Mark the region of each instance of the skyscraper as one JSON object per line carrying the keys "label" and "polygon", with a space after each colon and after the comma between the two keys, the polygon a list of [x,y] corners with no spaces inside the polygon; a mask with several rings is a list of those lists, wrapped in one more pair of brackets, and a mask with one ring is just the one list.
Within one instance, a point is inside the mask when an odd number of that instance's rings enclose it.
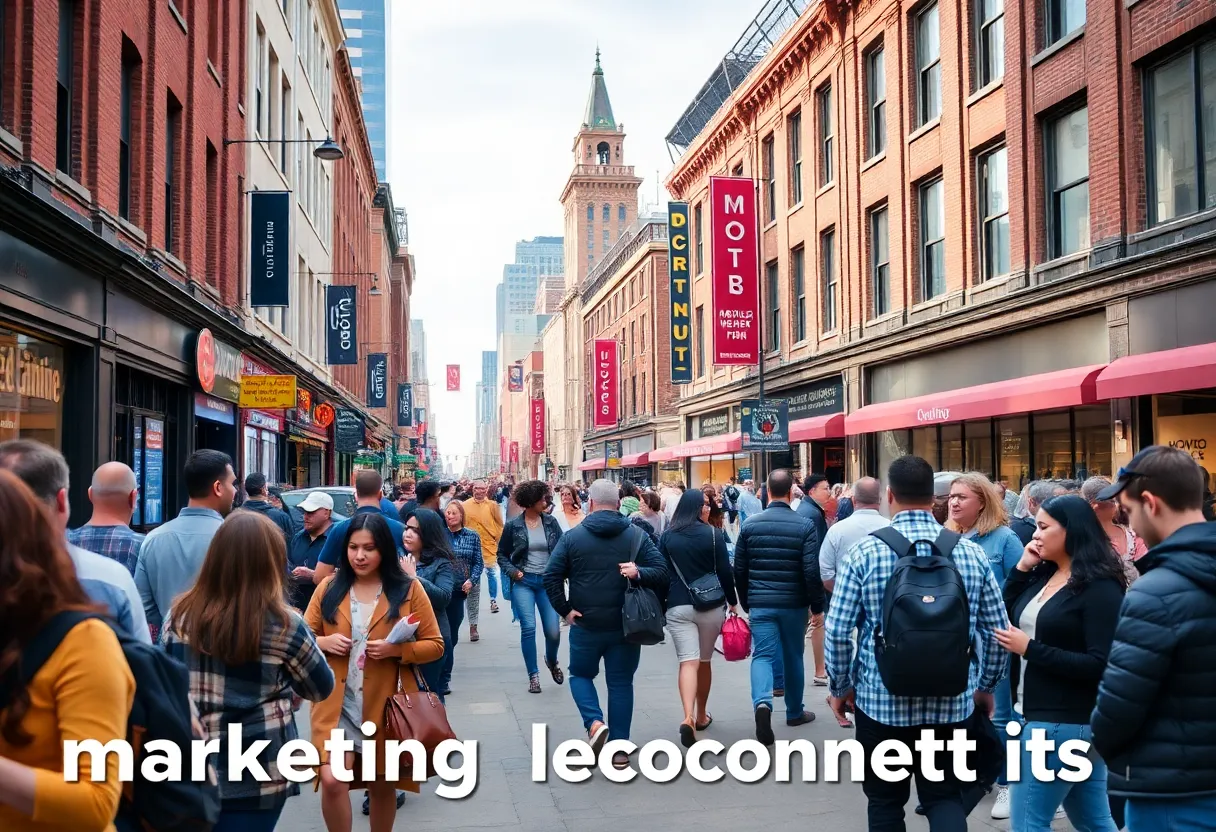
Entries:
{"label": "skyscraper", "polygon": [[387,97],[387,63],[386,36],[388,25],[387,12],[388,0],[339,0],[340,13],[347,37],[346,41],[354,73],[361,85],[361,100],[364,118],[375,164],[378,181],[386,181]]}

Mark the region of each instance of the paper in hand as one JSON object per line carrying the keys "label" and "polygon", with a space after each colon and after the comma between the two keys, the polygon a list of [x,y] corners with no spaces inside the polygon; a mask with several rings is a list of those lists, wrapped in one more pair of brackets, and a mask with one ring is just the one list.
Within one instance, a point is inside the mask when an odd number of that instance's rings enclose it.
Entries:
{"label": "paper in hand", "polygon": [[392,629],[386,640],[392,644],[401,644],[414,640],[415,633],[419,625],[420,621],[416,614],[412,613],[398,620]]}

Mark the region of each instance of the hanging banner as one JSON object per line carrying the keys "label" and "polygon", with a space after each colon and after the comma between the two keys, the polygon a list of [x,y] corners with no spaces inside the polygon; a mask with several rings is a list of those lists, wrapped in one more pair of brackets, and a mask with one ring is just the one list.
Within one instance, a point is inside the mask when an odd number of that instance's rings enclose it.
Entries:
{"label": "hanging banner", "polygon": [[711,273],[713,314],[712,321],[712,339],[713,361],[714,365],[757,365],[760,359],[760,314],[757,211],[753,180],[739,177],[710,177],[710,215],[712,252]]}
{"label": "hanging banner", "polygon": [[788,450],[789,442],[789,424],[788,399],[757,399],[741,401],[740,422],[743,450]]}
{"label": "hanging banner", "polygon": [[510,454],[509,461],[511,465],[518,465],[519,461],[519,441],[512,441],[510,444]]}
{"label": "hanging banner", "polygon": [[618,420],[618,343],[611,339],[598,339],[594,341],[593,360],[593,427],[597,429],[615,427]]}
{"label": "hanging banner", "polygon": [[414,422],[413,418],[414,414],[412,385],[408,383],[399,383],[397,386],[397,426],[402,427],[409,427],[413,426]]}
{"label": "hanging banner", "polygon": [[374,408],[383,408],[388,406],[387,391],[388,357],[386,353],[374,353],[367,356],[367,372],[368,406]]}
{"label": "hanging banner", "polygon": [[522,392],[523,388],[523,369],[522,365],[514,364],[508,368],[508,392]]}
{"label": "hanging banner", "polygon": [[337,408],[334,425],[334,436],[335,450],[340,453],[355,453],[363,445],[365,432],[365,423],[358,411],[342,408]]}
{"label": "hanging banner", "polygon": [[253,191],[250,195],[250,260],[251,264],[250,287],[251,305],[255,307],[288,307],[290,294],[290,272],[293,260],[289,243],[289,219],[291,211],[291,192]]}
{"label": "hanging banner", "polygon": [[446,368],[447,387],[447,391],[452,392],[457,392],[460,388],[460,365],[449,364]]}
{"label": "hanging banner", "polygon": [[503,466],[502,470],[505,470],[505,466],[508,458],[508,454],[507,441],[505,437],[500,435],[500,465]]}
{"label": "hanging banner", "polygon": [[531,451],[535,454],[542,454],[545,450],[545,406],[543,398],[533,398],[531,402]]}
{"label": "hanging banner", "polygon": [[672,384],[692,383],[693,378],[692,351],[690,274],[688,246],[688,204],[681,202],[668,202],[669,248],[670,341],[671,356],[670,361]]}
{"label": "hanging banner", "polygon": [[358,364],[358,342],[356,312],[356,286],[326,286],[327,309],[326,314],[327,344],[327,363],[332,366]]}

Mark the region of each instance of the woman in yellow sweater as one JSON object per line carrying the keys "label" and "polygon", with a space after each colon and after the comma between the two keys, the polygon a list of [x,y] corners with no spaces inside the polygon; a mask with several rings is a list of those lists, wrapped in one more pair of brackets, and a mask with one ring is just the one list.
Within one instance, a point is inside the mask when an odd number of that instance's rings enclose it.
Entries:
{"label": "woman in yellow sweater", "polygon": [[83,621],[68,632],[52,655],[23,688],[15,670],[23,650],[56,613],[71,610],[94,611],[77,578],[62,534],[55,531],[43,507],[28,487],[8,471],[0,471],[0,517],[4,518],[5,531],[0,539],[0,829],[6,832],[113,832],[121,792],[117,755],[108,755],[105,781],[92,782],[89,755],[80,755],[78,782],[64,782],[62,743],[67,740],[125,740],[135,684],[116,636],[106,623],[93,619]]}

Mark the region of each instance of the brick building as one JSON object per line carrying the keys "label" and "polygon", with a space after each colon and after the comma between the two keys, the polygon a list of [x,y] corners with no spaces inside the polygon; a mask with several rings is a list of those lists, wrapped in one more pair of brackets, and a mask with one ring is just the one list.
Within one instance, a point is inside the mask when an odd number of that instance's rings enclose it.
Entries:
{"label": "brick building", "polygon": [[[680,408],[688,441],[710,438],[699,451],[730,464],[712,470],[715,481],[763,460],[741,452],[737,405],[758,392],[756,369],[706,366],[708,339],[700,324],[711,310],[708,178],[733,174],[757,178],[762,232],[760,282],[764,324],[765,395],[791,399],[792,445],[789,454],[770,454],[769,464],[825,471],[833,480],[880,472],[901,452],[920,453],[941,469],[978,469],[1018,487],[1034,476],[1110,475],[1141,444],[1197,431],[1216,435],[1210,397],[1183,389],[1216,387],[1216,323],[1190,311],[1216,301],[1216,255],[1210,231],[1216,223],[1216,122],[1210,101],[1216,72],[1213,5],[1180,8],[1155,0],[1105,6],[1061,1],[973,5],[937,1],[915,3],[803,4],[800,16],[767,33],[775,42],[741,79],[713,77],[668,138],[682,155],[667,184],[692,209],[695,382],[684,388]],[[1004,37],[1005,18],[1034,35],[1028,40]],[[1163,370],[1193,368],[1187,381],[1164,382]],[[746,57],[749,45],[741,40],[731,54]]]}

